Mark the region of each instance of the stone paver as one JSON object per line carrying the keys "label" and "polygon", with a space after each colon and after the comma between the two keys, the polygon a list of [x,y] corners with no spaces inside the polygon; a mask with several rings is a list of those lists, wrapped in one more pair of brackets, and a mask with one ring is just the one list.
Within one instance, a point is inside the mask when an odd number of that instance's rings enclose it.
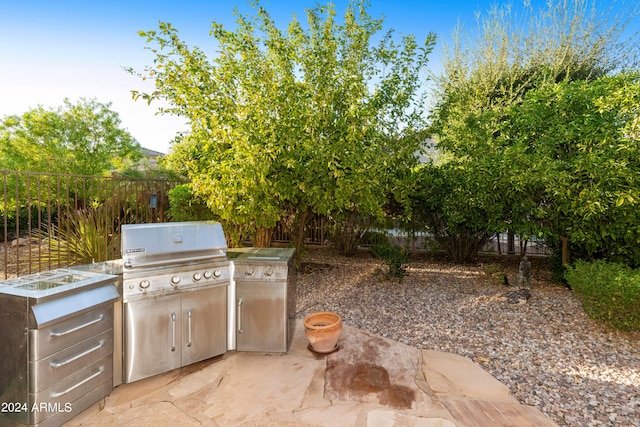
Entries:
{"label": "stone paver", "polygon": [[436,395],[447,399],[469,397],[488,399],[496,399],[511,400],[510,392],[508,388],[468,358],[458,355],[438,351],[422,350],[422,369],[430,388]]}
{"label": "stone paver", "polygon": [[264,414],[286,412],[292,412],[301,407],[306,391],[309,387],[315,371],[320,368],[322,361],[310,361],[297,356],[284,357],[280,355],[270,356],[259,355],[248,353],[236,353],[229,367],[217,390],[205,403],[208,408],[204,413],[221,425],[239,425],[245,421],[262,419]]}
{"label": "stone paver", "polygon": [[529,424],[541,419],[548,420],[537,410],[519,405],[509,394],[509,390],[471,360],[452,354],[421,350],[346,326],[341,337],[339,350],[327,356],[320,356],[308,351],[303,325],[299,320],[290,350],[287,354],[230,352],[222,356],[129,384],[120,385],[108,396],[68,422],[66,426],[126,425],[131,426],[245,426],[418,427],[448,427],[469,425],[468,408],[494,408],[507,424],[522,425],[520,417],[528,417]]}
{"label": "stone paver", "polygon": [[442,418],[428,418],[404,414],[393,411],[376,409],[369,412],[368,415],[367,427],[454,427],[457,425],[453,422]]}
{"label": "stone paver", "polygon": [[421,354],[418,349],[345,326],[343,332],[340,350],[327,356],[325,379],[325,398],[335,401],[353,401],[365,403],[374,403],[398,409],[408,409],[428,411],[431,406],[431,399],[417,387],[415,382],[416,376],[420,374]]}

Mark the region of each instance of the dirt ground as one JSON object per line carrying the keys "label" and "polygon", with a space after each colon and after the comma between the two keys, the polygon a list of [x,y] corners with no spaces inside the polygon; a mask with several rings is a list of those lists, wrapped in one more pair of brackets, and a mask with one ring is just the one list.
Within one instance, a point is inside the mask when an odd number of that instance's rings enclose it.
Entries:
{"label": "dirt ground", "polygon": [[39,260],[46,248],[39,245],[23,246],[16,248],[12,248],[9,241],[6,245],[0,241],[0,280],[2,280],[49,269],[47,265],[43,265]]}

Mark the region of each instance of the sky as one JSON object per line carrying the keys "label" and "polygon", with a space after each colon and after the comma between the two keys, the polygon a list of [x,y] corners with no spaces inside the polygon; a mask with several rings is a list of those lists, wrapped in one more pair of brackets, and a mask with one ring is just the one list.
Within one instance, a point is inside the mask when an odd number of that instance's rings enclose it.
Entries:
{"label": "sky", "polygon": [[[234,7],[245,13],[251,10],[246,0],[121,1],[63,0],[0,0],[0,117],[23,113],[38,106],[48,109],[62,106],[66,97],[75,104],[81,98],[94,99],[103,103],[111,103],[111,109],[118,113],[123,125],[143,147],[164,153],[169,151],[171,142],[177,132],[188,128],[183,118],[157,114],[158,105],[132,99],[131,90],[152,91],[153,83],[131,75],[124,70],[127,66],[140,71],[153,63],[154,55],[145,48],[146,44],[137,31],[157,29],[159,21],[169,22],[177,29],[182,40],[205,51],[215,43],[208,33],[213,20],[231,29],[235,26]],[[384,30],[393,29],[399,34],[414,34],[418,40],[423,40],[429,32],[435,32],[438,38],[436,49],[430,58],[433,68],[438,66],[442,40],[448,38],[458,23],[468,27],[475,27],[475,12],[485,12],[495,1],[473,0],[371,0],[368,12],[373,17],[384,16]],[[280,27],[284,29],[294,13],[303,21],[304,10],[325,1],[307,0],[260,0]],[[345,8],[348,0],[334,0],[339,16]]]}

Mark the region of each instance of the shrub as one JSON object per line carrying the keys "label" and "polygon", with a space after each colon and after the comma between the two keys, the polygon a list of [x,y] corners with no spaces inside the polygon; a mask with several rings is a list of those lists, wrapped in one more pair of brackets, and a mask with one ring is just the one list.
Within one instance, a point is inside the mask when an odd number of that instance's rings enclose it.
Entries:
{"label": "shrub", "polygon": [[407,274],[406,269],[409,257],[406,249],[386,244],[371,246],[371,251],[374,256],[383,260],[388,267],[387,276],[388,279],[397,278],[400,282]]}
{"label": "shrub", "polygon": [[484,271],[486,275],[490,277],[492,282],[500,285],[505,284],[505,280],[507,277],[503,269],[500,265],[493,263],[485,264],[482,266]]}
{"label": "shrub", "polygon": [[208,220],[215,219],[215,216],[212,212],[202,200],[194,195],[189,184],[182,184],[176,186],[168,192],[170,209],[167,212],[172,221],[189,221]]}
{"label": "shrub", "polygon": [[375,246],[388,244],[388,237],[385,233],[377,231],[366,231],[363,235],[361,240],[361,244],[367,246]]}
{"label": "shrub", "polygon": [[621,264],[606,262],[601,260],[593,262],[577,261],[574,266],[569,266],[565,274],[565,279],[581,301],[584,311],[592,318],[602,322],[614,328],[625,331],[640,330],[640,271]]}
{"label": "shrub", "polygon": [[564,284],[566,285],[565,271],[565,267],[562,261],[562,254],[560,242],[552,247],[552,252],[549,257],[549,269],[551,274],[551,278],[553,283]]}
{"label": "shrub", "polygon": [[105,207],[95,209],[84,209],[71,212],[62,219],[59,225],[52,224],[42,230],[35,230],[34,236],[47,242],[50,249],[40,255],[40,262],[53,266],[65,266],[77,264],[84,264],[121,258],[121,243],[120,219],[111,217]]}
{"label": "shrub", "polygon": [[362,236],[366,232],[370,225],[370,220],[361,218],[356,212],[351,212],[333,218],[332,229],[332,242],[337,250],[343,255],[348,256],[354,256],[361,241]]}

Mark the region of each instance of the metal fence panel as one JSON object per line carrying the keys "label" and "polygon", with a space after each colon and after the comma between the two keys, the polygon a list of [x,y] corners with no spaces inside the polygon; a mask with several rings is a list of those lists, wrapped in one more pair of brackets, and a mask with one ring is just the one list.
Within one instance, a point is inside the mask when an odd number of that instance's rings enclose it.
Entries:
{"label": "metal fence panel", "polygon": [[53,238],[52,234],[64,227],[71,217],[79,212],[86,212],[95,216],[95,221],[104,224],[113,224],[114,231],[120,224],[142,222],[166,222],[165,212],[168,208],[168,191],[180,182],[158,179],[141,179],[113,176],[93,176],[0,170],[0,188],[4,197],[0,207],[0,263],[3,268],[0,274],[1,279],[57,268],[70,263],[70,259],[52,259],[47,241]]}
{"label": "metal fence panel", "polygon": [[[38,272],[71,264],[74,260],[51,256],[51,244],[57,231],[69,227],[67,223],[78,212],[90,213],[96,222],[113,226],[104,228],[104,234],[119,233],[119,225],[127,223],[150,223],[167,221],[165,213],[169,207],[168,198],[169,190],[182,182],[159,179],[140,179],[112,176],[96,176],[27,172],[0,170],[0,190],[4,196],[0,206],[0,267],[0,279]],[[397,230],[379,230],[388,235],[392,243],[418,251],[439,251],[439,246],[428,232],[407,234]],[[325,217],[314,215],[305,226],[304,244],[327,245],[330,241],[330,221]],[[503,233],[493,237],[483,249],[482,253],[505,254],[507,246],[507,234]],[[526,252],[530,255],[547,255],[551,252],[543,242],[527,242]],[[279,223],[274,231],[272,242],[289,243],[291,238],[283,225]],[[526,244],[515,236],[516,252]],[[103,258],[109,256],[107,243],[100,248]]]}

